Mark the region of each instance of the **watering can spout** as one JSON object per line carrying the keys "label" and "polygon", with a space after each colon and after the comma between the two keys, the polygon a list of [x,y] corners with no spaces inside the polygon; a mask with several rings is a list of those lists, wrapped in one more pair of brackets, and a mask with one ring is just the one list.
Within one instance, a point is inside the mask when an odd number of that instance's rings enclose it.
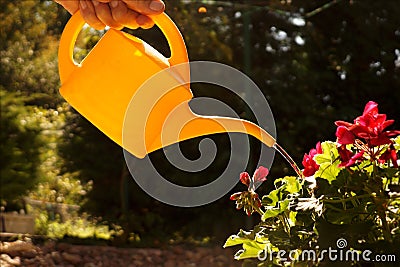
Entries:
{"label": "watering can spout", "polygon": [[256,138],[269,147],[273,147],[275,145],[276,141],[269,133],[254,123],[244,120],[235,118],[214,116],[201,116],[193,113],[187,103],[183,103],[173,111],[165,122],[161,133],[151,144],[147,146],[147,153],[148,153],[178,142],[202,136],[218,133],[241,133],[248,134]]}
{"label": "watering can spout", "polygon": [[256,138],[264,144],[272,148],[276,141],[271,135],[257,125],[251,122],[240,119],[233,118],[219,117],[197,117],[182,129],[180,139],[185,140],[191,138],[193,138],[192,134],[195,130],[195,137],[207,135],[217,133],[242,133],[250,135]]}

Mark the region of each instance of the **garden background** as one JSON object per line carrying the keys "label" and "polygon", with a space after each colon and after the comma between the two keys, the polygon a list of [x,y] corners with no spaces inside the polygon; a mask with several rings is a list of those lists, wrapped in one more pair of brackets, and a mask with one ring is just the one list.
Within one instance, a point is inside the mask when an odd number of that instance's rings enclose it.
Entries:
{"label": "garden background", "polygon": [[[53,209],[39,211],[36,233],[59,237],[85,237],[107,240],[108,244],[142,246],[156,246],[170,242],[224,243],[224,239],[243,225],[251,226],[252,221],[244,215],[238,217],[234,206],[229,200],[229,195],[209,205],[190,209],[169,206],[152,199],[137,186],[127,170],[121,149],[71,108],[58,94],[59,82],[57,63],[58,41],[69,14],[52,1],[16,1],[0,0],[0,58],[1,121],[0,144],[0,200],[6,211],[19,210],[36,201],[80,206],[79,215],[75,209],[69,219]],[[206,60],[224,63],[245,72],[255,81],[268,100],[276,121],[278,142],[298,161],[319,140],[333,139],[336,119],[349,121],[361,112],[369,99],[379,103],[380,110],[396,121],[393,129],[400,129],[400,9],[397,0],[379,1],[366,0],[292,1],[183,1],[166,1],[166,11],[173,19],[183,34],[191,61]],[[229,151],[225,149],[228,139],[224,133],[212,136],[218,147],[217,160],[204,171],[188,176],[168,163],[161,151],[150,155],[158,164],[159,169],[173,181],[182,185],[201,185],[213,180],[223,171],[229,158]],[[226,103],[245,119],[254,120],[252,114],[240,98],[221,88],[199,84],[192,87],[194,95],[213,97]],[[80,60],[97,41],[101,33],[86,28],[78,41],[75,57]],[[155,28],[151,30],[137,30],[133,32],[161,51],[168,55],[168,46],[160,32]],[[267,183],[259,192],[268,192],[274,179],[292,171],[281,157],[276,156]],[[191,160],[199,157],[198,144],[201,138],[181,143],[182,152]],[[247,170],[251,174],[255,170],[261,143],[250,137],[253,152]]]}

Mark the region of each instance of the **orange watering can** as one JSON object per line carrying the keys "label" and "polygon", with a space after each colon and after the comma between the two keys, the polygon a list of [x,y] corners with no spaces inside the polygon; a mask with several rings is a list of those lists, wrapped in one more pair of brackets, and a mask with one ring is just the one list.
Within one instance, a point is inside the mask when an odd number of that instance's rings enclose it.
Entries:
{"label": "orange watering can", "polygon": [[[188,103],[194,97],[189,87],[190,77],[188,59],[185,43],[177,27],[165,13],[151,17],[155,23],[162,31],[170,45],[171,57],[166,58],[145,42],[129,34],[113,29],[108,30],[80,64],[76,64],[73,59],[73,50],[77,37],[85,22],[78,10],[68,22],[61,37],[58,55],[61,84],[60,93],[74,108],[109,137],[136,157],[143,158],[149,153],[174,143],[200,136],[217,133],[230,132],[238,132],[250,134],[258,139],[269,147],[275,146],[275,139],[264,130],[255,124],[241,119],[213,116],[201,116],[192,112]],[[133,120],[126,121],[126,113],[134,112]],[[143,89],[143,84],[151,85]]]}

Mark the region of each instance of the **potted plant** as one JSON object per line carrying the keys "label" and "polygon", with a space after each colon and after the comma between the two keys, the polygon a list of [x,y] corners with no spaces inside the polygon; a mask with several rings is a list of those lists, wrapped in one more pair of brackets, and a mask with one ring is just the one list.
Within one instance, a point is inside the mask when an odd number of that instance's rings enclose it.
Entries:
{"label": "potted plant", "polygon": [[336,140],[320,142],[304,156],[302,163],[304,170],[297,170],[297,175],[280,178],[274,181],[275,189],[260,198],[255,190],[266,178],[268,171],[265,167],[259,167],[251,178],[246,172],[240,174],[240,181],[248,187],[247,191],[236,193],[230,199],[235,201],[237,209],[244,209],[247,214],[258,213],[261,221],[250,231],[241,230],[227,239],[225,247],[240,245],[243,247],[234,255],[235,259],[243,260],[243,266],[326,266],[330,265],[347,266],[375,266],[380,264],[398,266],[400,259],[400,176],[398,157],[400,146],[400,131],[386,129],[395,121],[386,119],[386,115],[378,113],[378,104],[371,101],[366,104],[363,114],[351,122],[337,121]]}

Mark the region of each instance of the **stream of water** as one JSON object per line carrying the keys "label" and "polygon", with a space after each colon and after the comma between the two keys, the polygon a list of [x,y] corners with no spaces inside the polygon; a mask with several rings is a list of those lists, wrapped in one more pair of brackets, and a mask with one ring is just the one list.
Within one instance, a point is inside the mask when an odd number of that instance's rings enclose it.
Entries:
{"label": "stream of water", "polygon": [[304,178],[302,172],[295,162],[291,157],[279,144],[275,143],[273,146],[273,148],[277,151],[287,160],[290,165],[294,170],[299,177]]}

